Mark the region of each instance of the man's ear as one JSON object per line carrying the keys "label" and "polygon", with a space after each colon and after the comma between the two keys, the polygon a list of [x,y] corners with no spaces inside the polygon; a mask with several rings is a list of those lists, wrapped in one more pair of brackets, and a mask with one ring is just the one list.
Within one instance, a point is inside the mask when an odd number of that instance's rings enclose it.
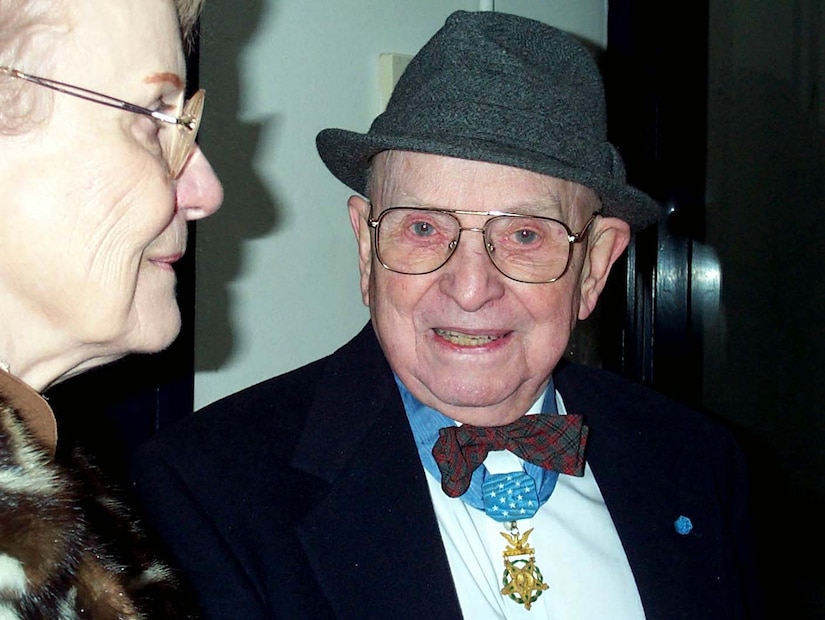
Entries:
{"label": "man's ear", "polygon": [[354,195],[348,199],[349,218],[358,244],[360,280],[360,285],[363,303],[369,308],[369,288],[372,262],[371,239],[370,227],[368,221],[370,210],[370,203],[360,196]]}
{"label": "man's ear", "polygon": [[582,272],[580,285],[581,289],[578,318],[582,320],[586,319],[594,310],[599,297],[605,286],[612,266],[625,250],[630,240],[630,228],[627,222],[618,218],[608,217],[597,217],[588,235],[587,255]]}

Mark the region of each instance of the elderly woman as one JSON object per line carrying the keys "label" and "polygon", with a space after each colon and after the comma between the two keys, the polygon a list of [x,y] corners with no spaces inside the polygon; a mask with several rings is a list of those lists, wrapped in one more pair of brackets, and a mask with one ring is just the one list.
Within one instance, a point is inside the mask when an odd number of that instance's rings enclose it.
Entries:
{"label": "elderly woman", "polygon": [[39,393],[57,382],[132,352],[155,352],[167,346],[179,332],[180,316],[176,303],[174,264],[186,250],[187,222],[213,213],[222,201],[222,187],[194,141],[204,100],[201,92],[184,104],[185,72],[183,46],[199,10],[200,0],[0,0],[0,282],[0,618],[181,618],[168,571],[140,547],[140,534],[122,509],[88,483],[88,476],[54,461],[56,434],[53,414]]}

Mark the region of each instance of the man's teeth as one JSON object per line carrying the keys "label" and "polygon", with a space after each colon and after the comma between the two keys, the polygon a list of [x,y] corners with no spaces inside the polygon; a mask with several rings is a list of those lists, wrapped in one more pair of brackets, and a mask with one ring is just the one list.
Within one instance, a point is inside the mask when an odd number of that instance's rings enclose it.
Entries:
{"label": "man's teeth", "polygon": [[433,330],[441,337],[454,344],[462,346],[480,346],[496,340],[501,336],[483,335],[472,335],[440,329]]}

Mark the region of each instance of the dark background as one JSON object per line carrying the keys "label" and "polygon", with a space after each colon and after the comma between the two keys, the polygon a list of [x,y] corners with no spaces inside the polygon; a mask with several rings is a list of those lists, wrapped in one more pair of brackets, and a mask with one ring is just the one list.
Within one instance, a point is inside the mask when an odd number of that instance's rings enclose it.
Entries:
{"label": "dark background", "polygon": [[821,103],[825,54],[822,46],[823,0],[772,2],[717,0],[676,4],[635,0],[610,0],[609,48],[605,60],[611,137],[625,156],[631,181],[654,196],[663,208],[659,227],[638,236],[627,256],[627,279],[614,285],[601,308],[602,317],[626,316],[622,325],[601,321],[601,362],[703,410],[724,422],[739,438],[751,466],[754,536],[768,617],[803,619],[825,618],[825,572],[820,561],[804,561],[806,550],[822,548],[825,495],[825,428],[820,407],[825,387],[819,376],[825,357],[825,321],[819,309],[825,296],[821,258],[825,234],[820,218],[825,187],[824,111]]}

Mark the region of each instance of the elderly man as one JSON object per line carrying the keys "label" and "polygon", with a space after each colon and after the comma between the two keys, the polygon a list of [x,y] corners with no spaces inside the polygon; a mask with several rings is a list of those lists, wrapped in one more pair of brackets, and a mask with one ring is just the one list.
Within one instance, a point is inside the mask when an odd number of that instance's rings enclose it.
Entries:
{"label": "elderly man", "polygon": [[354,339],[331,356],[217,402],[147,448],[135,470],[149,516],[196,588],[209,618],[560,618],[580,620],[748,618],[752,599],[743,464],[729,435],[691,410],[617,376],[561,360],[575,323],[592,313],[612,266],[627,246],[632,231],[655,221],[659,208],[649,197],[626,185],[621,158],[606,140],[602,81],[587,51],[567,34],[534,21],[497,13],[455,13],[409,64],[388,106],[366,134],[325,129],[316,140],[322,158],[333,174],[357,192],[348,205],[358,246],[362,296],[372,320]]}

